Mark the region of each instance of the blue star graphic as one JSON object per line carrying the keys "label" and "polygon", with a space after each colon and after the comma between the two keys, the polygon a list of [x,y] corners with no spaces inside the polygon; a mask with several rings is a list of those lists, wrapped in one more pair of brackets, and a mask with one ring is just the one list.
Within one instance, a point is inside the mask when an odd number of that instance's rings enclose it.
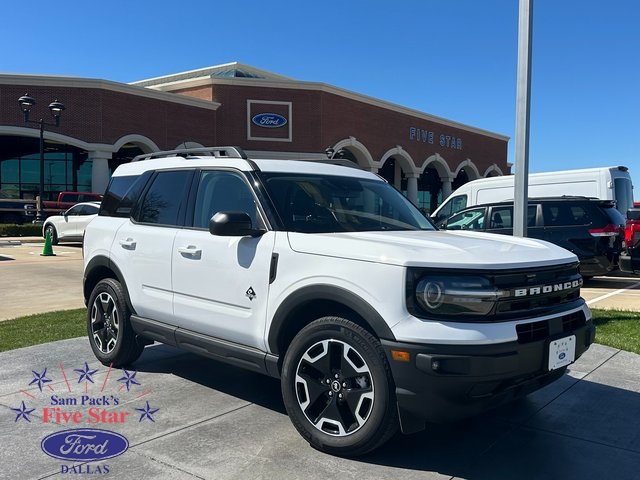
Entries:
{"label": "blue star graphic", "polygon": [[43,374],[38,374],[37,372],[32,370],[33,375],[34,373],[34,379],[28,384],[31,385],[37,383],[39,390],[42,391],[43,384],[51,382],[52,380],[46,378],[47,367],[45,370],[41,373]]}
{"label": "blue star graphic", "polygon": [[78,383],[80,383],[84,380],[86,380],[92,383],[94,383],[92,378],[91,377],[98,371],[96,370],[90,371],[87,362],[85,362],[85,368],[83,369],[75,369],[73,370],[79,374],[79,378]]}
{"label": "blue star graphic", "polygon": [[137,370],[132,373],[128,372],[124,369],[122,369],[125,375],[116,381],[120,382],[124,382],[126,386],[127,391],[129,391],[132,384],[133,385],[140,385],[140,383],[135,380],[135,377],[137,373]]}
{"label": "blue star graphic", "polygon": [[152,415],[156,413],[159,409],[154,409],[152,410],[150,406],[148,401],[147,400],[145,408],[136,408],[137,411],[141,412],[141,417],[140,415],[139,424],[143,419],[147,418],[153,422],[155,423],[155,422],[152,417]]}
{"label": "blue star graphic", "polygon": [[25,404],[23,400],[22,403],[21,408],[12,408],[10,409],[14,411],[19,413],[16,417],[15,422],[22,418],[31,423],[30,418],[29,420],[28,415],[32,413],[35,409],[27,409]]}

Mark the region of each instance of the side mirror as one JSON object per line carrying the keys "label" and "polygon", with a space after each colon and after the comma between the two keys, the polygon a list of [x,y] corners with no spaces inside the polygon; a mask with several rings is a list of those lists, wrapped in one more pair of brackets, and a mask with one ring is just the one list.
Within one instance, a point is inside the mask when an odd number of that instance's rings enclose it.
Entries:
{"label": "side mirror", "polygon": [[257,237],[266,233],[265,230],[257,229],[253,228],[250,216],[244,212],[223,212],[216,213],[210,220],[209,225],[209,231],[212,235],[221,236],[246,236]]}

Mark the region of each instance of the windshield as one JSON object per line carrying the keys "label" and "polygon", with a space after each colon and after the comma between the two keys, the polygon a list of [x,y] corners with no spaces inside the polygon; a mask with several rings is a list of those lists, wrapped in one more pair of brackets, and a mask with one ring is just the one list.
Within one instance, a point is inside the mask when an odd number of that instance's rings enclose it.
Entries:
{"label": "windshield", "polygon": [[382,181],[362,178],[312,174],[264,173],[260,176],[287,231],[310,233],[351,232],[394,230],[434,230],[433,225],[400,193],[388,184]]}

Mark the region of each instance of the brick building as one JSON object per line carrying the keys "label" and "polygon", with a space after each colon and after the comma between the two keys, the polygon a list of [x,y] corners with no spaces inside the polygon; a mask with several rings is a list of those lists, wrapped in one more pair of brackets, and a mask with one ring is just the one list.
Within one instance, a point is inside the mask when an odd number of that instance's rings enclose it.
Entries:
{"label": "brick building", "polygon": [[232,63],[127,84],[83,78],[21,75],[0,75],[0,193],[6,197],[33,198],[38,191],[39,129],[25,123],[17,99],[27,92],[38,103],[32,108],[31,118],[49,120],[46,105],[57,98],[66,106],[59,127],[45,127],[45,197],[49,198],[62,190],[103,191],[114,168],[139,154],[188,146],[238,145],[254,157],[326,159],[326,152],[354,161],[362,167],[380,174],[407,194],[410,199],[427,211],[431,211],[460,184],[476,178],[510,173],[507,161],[507,137],[403,107],[322,83],[298,81],[238,63]]}

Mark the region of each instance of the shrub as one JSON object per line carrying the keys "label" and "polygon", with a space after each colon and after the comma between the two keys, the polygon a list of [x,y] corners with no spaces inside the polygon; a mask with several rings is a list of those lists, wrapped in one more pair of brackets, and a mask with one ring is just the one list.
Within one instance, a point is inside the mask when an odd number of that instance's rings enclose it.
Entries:
{"label": "shrub", "polygon": [[0,236],[18,237],[37,236],[42,236],[42,225],[38,224],[25,224],[21,225],[11,224],[0,224]]}

